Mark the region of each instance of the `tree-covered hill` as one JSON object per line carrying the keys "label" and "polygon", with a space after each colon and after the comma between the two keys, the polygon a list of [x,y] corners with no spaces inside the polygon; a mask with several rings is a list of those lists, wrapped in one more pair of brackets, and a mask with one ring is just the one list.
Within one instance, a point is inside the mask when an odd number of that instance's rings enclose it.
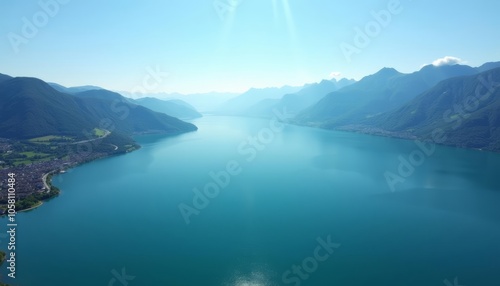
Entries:
{"label": "tree-covered hill", "polygon": [[154,132],[172,134],[193,131],[197,129],[194,125],[182,121],[176,118],[130,103],[120,95],[106,90],[97,90],[87,91],[74,95],[59,92],[43,81],[35,78],[9,78],[0,83],[0,137],[15,139],[25,139],[50,135],[69,136],[77,138],[84,138],[89,131],[98,128],[129,134]]}

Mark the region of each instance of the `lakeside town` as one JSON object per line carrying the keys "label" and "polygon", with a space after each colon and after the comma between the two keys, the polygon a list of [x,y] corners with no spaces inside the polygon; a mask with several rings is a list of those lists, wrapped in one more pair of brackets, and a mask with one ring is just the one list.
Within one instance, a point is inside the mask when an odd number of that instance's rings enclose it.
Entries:
{"label": "lakeside town", "polygon": [[52,175],[64,172],[70,168],[94,160],[135,150],[138,146],[127,142],[107,141],[109,133],[107,135],[90,140],[75,142],[66,139],[52,138],[43,142],[23,141],[17,141],[6,139],[0,139],[0,149],[2,156],[0,160],[0,215],[5,215],[7,207],[8,173],[14,173],[16,177],[16,210],[20,211],[38,207],[43,201],[59,195],[59,189],[51,184]]}

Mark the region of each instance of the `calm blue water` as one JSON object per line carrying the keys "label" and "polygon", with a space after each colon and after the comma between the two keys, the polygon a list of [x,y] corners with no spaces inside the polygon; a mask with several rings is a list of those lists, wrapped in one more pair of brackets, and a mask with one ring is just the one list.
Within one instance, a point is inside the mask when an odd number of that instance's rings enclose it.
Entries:
{"label": "calm blue water", "polygon": [[[138,286],[169,285],[177,286],[222,285],[227,286],[301,285],[448,285],[453,285],[456,276],[460,285],[500,285],[500,182],[498,175],[500,155],[485,152],[439,147],[404,182],[395,185],[395,192],[391,191],[384,177],[384,171],[397,172],[399,155],[407,156],[417,148],[413,142],[386,138],[292,126],[271,133],[268,120],[221,117],[205,117],[194,122],[200,131],[173,137],[147,136],[136,138],[144,148],[130,154],[96,161],[76,168],[53,179],[63,194],[34,211],[18,214],[18,253],[17,278],[6,282],[22,286],[40,285],[55,286],[121,285]],[[229,163],[232,173],[226,187],[215,189],[216,182],[208,173],[226,170]],[[211,186],[210,198],[196,201],[204,208],[195,210],[193,188],[203,189],[207,185]],[[181,203],[194,208],[187,224],[178,207]],[[262,140],[252,148],[247,137],[260,134]],[[329,250],[321,246],[329,240],[332,244]],[[3,229],[7,221],[2,217],[0,224]],[[5,277],[7,270],[2,266],[1,274]],[[123,270],[127,277],[120,277]]]}

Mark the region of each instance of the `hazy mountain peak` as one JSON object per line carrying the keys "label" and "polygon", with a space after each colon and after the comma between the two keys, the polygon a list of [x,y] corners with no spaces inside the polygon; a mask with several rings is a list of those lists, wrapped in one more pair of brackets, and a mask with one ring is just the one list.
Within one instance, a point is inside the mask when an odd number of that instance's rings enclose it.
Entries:
{"label": "hazy mountain peak", "polygon": [[343,78],[337,81],[337,87],[340,89],[346,86],[356,83],[356,80],[352,79]]}
{"label": "hazy mountain peak", "polygon": [[386,82],[392,78],[399,75],[404,75],[396,70],[397,69],[384,67],[380,70],[374,74],[363,77],[359,82],[356,83],[363,85],[370,85],[374,84],[379,85],[383,83],[384,82]]}
{"label": "hazy mountain peak", "polygon": [[376,73],[374,74],[377,75],[381,75],[388,76],[401,74],[400,72],[393,68],[388,67],[384,67]]}
{"label": "hazy mountain peak", "polygon": [[103,90],[103,88],[97,86],[89,85],[80,86],[72,87],[66,87],[62,85],[55,83],[48,83],[50,86],[57,90],[61,92],[75,94],[73,93],[77,93],[92,90]]}
{"label": "hazy mountain peak", "polygon": [[325,79],[321,80],[318,84],[323,85],[330,84],[328,85],[336,84],[337,82],[337,80],[336,79],[328,80]]}

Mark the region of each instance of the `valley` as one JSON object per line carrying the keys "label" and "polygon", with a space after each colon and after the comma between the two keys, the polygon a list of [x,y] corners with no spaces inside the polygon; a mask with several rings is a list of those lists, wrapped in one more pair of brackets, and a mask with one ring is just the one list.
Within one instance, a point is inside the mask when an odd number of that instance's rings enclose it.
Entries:
{"label": "valley", "polygon": [[208,1],[96,1],[38,0],[34,1],[0,1],[0,33],[4,39],[0,47],[0,286],[290,286],[486,286],[499,284],[500,238],[500,72],[499,2],[386,0],[380,1],[275,0],[271,1],[216,0]]}
{"label": "valley", "polygon": [[[231,110],[232,115],[248,117],[270,118],[279,112],[279,121],[318,128],[398,138],[443,145],[500,152],[500,134],[496,112],[499,99],[500,63],[488,63],[478,68],[458,65],[438,67],[426,66],[416,73],[402,74],[393,69],[386,68],[357,82],[352,80],[326,81],[297,88],[254,89],[228,100],[213,112],[226,114],[224,110]],[[198,118],[202,115],[192,106],[179,100],[164,101],[152,98],[130,100],[117,93],[92,86],[71,89],[52,83],[59,92],[37,80],[12,78],[4,75],[3,88],[21,87],[20,96],[33,94],[25,86],[64,101],[70,100],[78,104],[91,104],[91,106],[72,112],[69,118],[60,117],[63,122],[79,122],[70,129],[60,129],[65,125],[58,125],[58,130],[38,132],[55,126],[39,123],[51,120],[42,112],[31,122],[29,115],[21,125],[31,129],[17,129],[12,136],[6,128],[3,132],[11,138],[0,139],[0,147],[3,151],[0,160],[2,179],[9,172],[21,173],[18,210],[27,209],[39,204],[43,200],[56,196],[60,192],[57,188],[50,186],[51,176],[45,181],[46,174],[55,174],[86,162],[110,156],[128,153],[140,147],[127,134],[163,133],[168,134],[182,133],[182,127],[188,132],[197,128],[174,118],[144,110],[141,105],[189,119]],[[5,211],[7,197],[3,193],[0,197],[0,211]],[[53,109],[52,117],[63,109],[51,104],[49,110]],[[157,123],[168,118],[171,122],[162,126]],[[240,153],[252,155],[241,145]],[[141,115],[139,121],[133,119],[138,111]],[[152,116],[145,122],[143,113]]]}

